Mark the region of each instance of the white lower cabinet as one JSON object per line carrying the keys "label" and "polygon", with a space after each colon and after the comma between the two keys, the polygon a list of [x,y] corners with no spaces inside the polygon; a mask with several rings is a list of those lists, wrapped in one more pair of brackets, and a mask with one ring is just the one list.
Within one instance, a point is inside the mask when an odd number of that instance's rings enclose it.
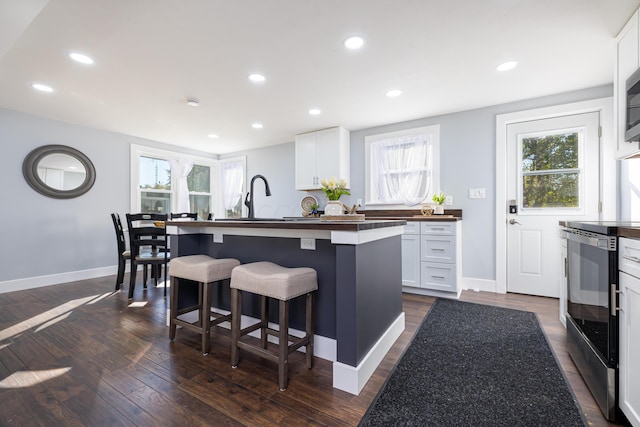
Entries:
{"label": "white lower cabinet", "polygon": [[458,297],[460,290],[461,264],[461,247],[460,243],[461,235],[460,221],[445,222],[430,221],[408,222],[402,237],[402,276],[403,292],[448,297]]}
{"label": "white lower cabinet", "polygon": [[420,234],[404,234],[402,237],[402,284],[404,286],[420,287]]}
{"label": "white lower cabinet", "polygon": [[619,363],[619,407],[633,426],[640,427],[640,292],[640,240],[621,238],[619,244],[619,266],[620,270],[619,279]]}

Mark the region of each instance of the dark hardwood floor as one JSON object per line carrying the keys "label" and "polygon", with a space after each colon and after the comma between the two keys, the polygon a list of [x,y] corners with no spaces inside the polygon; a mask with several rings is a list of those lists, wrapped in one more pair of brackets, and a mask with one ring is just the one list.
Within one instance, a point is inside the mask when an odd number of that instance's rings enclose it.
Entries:
{"label": "dark hardwood floor", "polygon": [[[113,293],[114,276],[28,290],[0,294],[0,425],[90,425],[260,425],[357,425],[411,339],[433,302],[433,298],[404,294],[403,305],[406,316],[406,329],[358,396],[332,389],[332,363],[316,358],[313,370],[307,370],[302,353],[291,354],[289,388],[283,392],[278,391],[276,364],[243,353],[237,370],[230,367],[229,332],[218,328],[212,335],[212,348],[210,355],[202,356],[198,337],[189,331],[179,330],[175,341],[169,341],[165,318],[169,300],[164,300],[162,288],[150,288],[143,292],[141,284],[137,284],[135,299],[140,306],[128,306],[126,291]],[[512,294],[503,295],[487,293],[463,292],[462,300],[532,311],[536,312],[590,424],[594,426],[612,425],[605,421],[567,354],[564,345],[564,330],[558,320],[557,300]]]}

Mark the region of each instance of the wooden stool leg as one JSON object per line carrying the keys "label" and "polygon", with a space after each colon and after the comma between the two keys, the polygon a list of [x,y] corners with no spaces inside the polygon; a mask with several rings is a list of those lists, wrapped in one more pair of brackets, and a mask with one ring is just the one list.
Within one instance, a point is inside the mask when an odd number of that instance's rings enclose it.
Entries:
{"label": "wooden stool leg", "polygon": [[241,293],[238,289],[232,288],[231,291],[231,311],[232,315],[231,326],[231,333],[232,337],[231,348],[231,364],[233,368],[237,367],[239,360],[238,346],[237,346],[240,333],[241,323],[241,300],[242,298]]}
{"label": "wooden stool leg", "polygon": [[261,325],[260,329],[261,337],[261,347],[267,349],[267,334],[266,330],[268,326],[268,299],[264,296],[260,296],[261,312]]}
{"label": "wooden stool leg", "polygon": [[312,368],[313,355],[314,347],[314,334],[313,330],[314,325],[313,318],[313,294],[308,292],[306,300],[306,333],[308,341],[306,348],[306,360],[308,369]]}
{"label": "wooden stool leg", "polygon": [[288,343],[288,323],[289,301],[279,301],[279,334],[278,355],[279,387],[282,392],[287,388],[288,372],[288,356],[289,352]]}
{"label": "wooden stool leg", "polygon": [[174,340],[176,333],[176,325],[174,320],[177,316],[178,302],[178,280],[172,276],[171,280],[170,309],[170,316],[169,314],[170,331],[169,336],[170,340]]}
{"label": "wooden stool leg", "polygon": [[200,321],[201,326],[202,330],[202,351],[205,355],[209,353],[210,347],[210,324],[211,296],[211,289],[212,283],[199,283],[199,288],[202,289],[202,303],[200,313],[201,314]]}

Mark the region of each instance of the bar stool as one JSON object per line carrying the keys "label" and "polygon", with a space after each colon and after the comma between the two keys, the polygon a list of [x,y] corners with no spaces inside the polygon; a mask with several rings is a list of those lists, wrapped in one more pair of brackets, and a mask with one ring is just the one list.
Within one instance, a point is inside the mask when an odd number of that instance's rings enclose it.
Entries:
{"label": "bar stool", "polygon": [[[211,290],[213,283],[230,279],[233,268],[241,264],[238,260],[230,258],[224,259],[218,259],[203,255],[193,255],[174,258],[170,262],[171,285],[170,304],[170,332],[169,337],[172,341],[175,337],[177,325],[201,334],[202,338],[202,351],[205,355],[209,353],[210,345],[210,328],[225,321],[231,322],[231,314],[225,315],[211,311],[211,300],[212,294]],[[179,287],[181,286],[178,279],[184,279],[197,282],[198,288],[198,300],[196,305],[178,309],[178,303]],[[178,318],[177,316],[198,310],[198,320],[192,323]]]}
{"label": "bar stool", "polygon": [[[308,369],[312,368],[313,348],[313,292],[318,289],[317,280],[317,274],[314,269],[305,267],[293,268],[286,268],[270,262],[256,262],[239,266],[233,269],[231,276],[231,285],[232,338],[231,357],[232,366],[236,368],[239,361],[239,348],[278,363],[279,387],[281,391],[286,389],[288,381],[288,355],[302,346],[306,346],[306,360]],[[300,338],[289,335],[288,331],[289,319],[289,300],[306,294],[306,317],[305,336]],[[261,321],[241,330],[241,300],[243,291],[260,295],[261,315]],[[279,299],[279,326],[278,331],[268,327],[268,309],[267,298]],[[239,340],[241,337],[257,329],[261,331],[260,347]],[[279,341],[277,354],[267,350],[267,335],[277,336]]]}

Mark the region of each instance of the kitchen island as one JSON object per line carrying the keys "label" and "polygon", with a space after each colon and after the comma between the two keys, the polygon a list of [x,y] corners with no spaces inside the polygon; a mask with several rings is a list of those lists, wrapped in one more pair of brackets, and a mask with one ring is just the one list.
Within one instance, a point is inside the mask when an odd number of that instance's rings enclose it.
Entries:
{"label": "kitchen island", "polygon": [[[312,220],[296,221],[242,221],[231,220],[227,221],[170,221],[166,223],[167,234],[171,236],[172,257],[203,254],[218,258],[232,257],[244,262],[270,261],[286,267],[312,267],[318,273],[318,291],[315,300],[315,355],[333,361],[333,387],[358,394],[391,346],[404,329],[404,315],[402,309],[401,236],[406,222],[402,220],[349,222]],[[304,300],[293,301],[290,310],[292,332],[304,330]],[[259,319],[258,298],[243,298],[243,315]],[[230,296],[227,289],[214,295],[213,307],[229,310]],[[270,320],[277,322],[277,310],[275,305]]]}

